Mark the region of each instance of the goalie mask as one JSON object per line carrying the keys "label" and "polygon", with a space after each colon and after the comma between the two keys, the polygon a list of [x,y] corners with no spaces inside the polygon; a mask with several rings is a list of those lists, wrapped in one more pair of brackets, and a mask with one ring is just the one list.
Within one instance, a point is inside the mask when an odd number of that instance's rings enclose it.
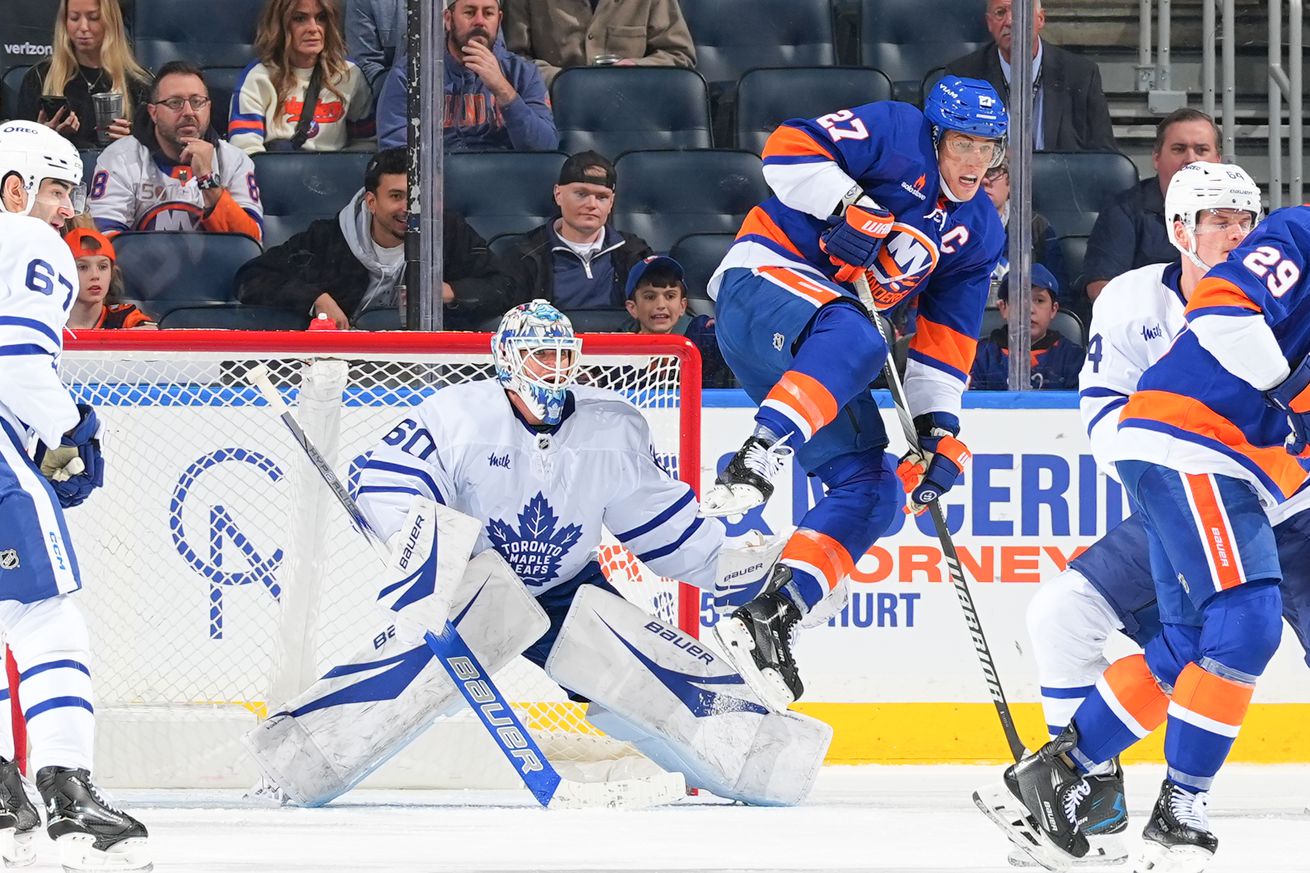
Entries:
{"label": "goalie mask", "polygon": [[[1208,210],[1238,210],[1251,214],[1252,228],[1262,217],[1261,193],[1258,186],[1242,168],[1236,165],[1205,162],[1194,162],[1179,169],[1171,179],[1165,198],[1165,212],[1169,240],[1185,257],[1202,270],[1208,270],[1215,265],[1207,264],[1198,256],[1197,230],[1199,215]],[[1186,246],[1179,242],[1174,231],[1174,221],[1182,222]]]}
{"label": "goalie mask", "polygon": [[505,389],[514,392],[525,402],[533,415],[551,426],[561,421],[568,388],[573,384],[580,358],[581,344],[566,316],[545,300],[538,299],[516,307],[505,314],[491,342],[497,379]]}
{"label": "goalie mask", "polygon": [[82,184],[83,165],[79,152],[69,141],[45,125],[27,121],[12,121],[0,125],[0,184],[12,174],[18,174],[27,193],[27,204],[20,214],[30,215],[35,205],[41,182],[47,178],[70,183],[73,187],[70,197],[73,210],[80,213],[85,205],[85,189]]}

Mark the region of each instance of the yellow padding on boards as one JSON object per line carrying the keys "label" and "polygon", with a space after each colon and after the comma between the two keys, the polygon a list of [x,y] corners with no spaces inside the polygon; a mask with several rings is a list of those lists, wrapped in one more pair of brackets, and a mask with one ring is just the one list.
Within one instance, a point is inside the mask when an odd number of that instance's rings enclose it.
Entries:
{"label": "yellow padding on boards", "polygon": [[[834,737],[825,762],[831,764],[857,764],[1002,763],[1010,760],[994,705],[986,703],[801,703],[792,708],[833,725]],[[1229,760],[1250,763],[1310,763],[1310,746],[1305,741],[1307,727],[1310,723],[1310,704],[1256,704],[1251,705]],[[1041,707],[1035,703],[1011,704],[1022,740],[1033,750],[1047,739]],[[1163,762],[1164,726],[1123,755],[1124,762]]]}

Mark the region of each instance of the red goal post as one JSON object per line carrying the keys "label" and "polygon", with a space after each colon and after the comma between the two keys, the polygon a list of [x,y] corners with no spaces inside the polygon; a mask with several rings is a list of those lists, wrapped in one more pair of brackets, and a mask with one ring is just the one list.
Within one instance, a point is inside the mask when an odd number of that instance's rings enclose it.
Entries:
{"label": "red goal post", "polygon": [[[76,399],[96,407],[105,425],[106,484],[67,516],[85,587],[78,597],[90,628],[98,726],[97,769],[104,784],[158,786],[245,784],[253,774],[236,740],[272,705],[287,699],[362,644],[361,635],[378,619],[369,550],[363,547],[283,429],[242,376],[256,362],[266,365],[310,436],[347,483],[369,449],[410,409],[444,386],[493,375],[489,334],[399,332],[80,331],[67,341],[60,372]],[[650,421],[657,461],[699,492],[701,394],[700,355],[684,337],[584,333],[581,383],[617,390]],[[598,557],[617,588],[694,636],[699,629],[700,593],[693,587],[656,578],[617,543],[608,543]],[[536,733],[590,734],[581,714],[536,668],[521,660],[496,677]],[[445,784],[440,773],[414,775],[413,784]]]}

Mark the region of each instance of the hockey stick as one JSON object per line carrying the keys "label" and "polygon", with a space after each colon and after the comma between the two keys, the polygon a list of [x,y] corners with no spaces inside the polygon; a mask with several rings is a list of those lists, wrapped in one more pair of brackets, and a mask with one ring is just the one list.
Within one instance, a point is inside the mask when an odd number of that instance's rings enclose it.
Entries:
{"label": "hockey stick", "polygon": [[[1012,755],[1017,762],[1027,750],[1018,733],[973,601],[972,595],[939,501],[934,499],[927,505],[947,564],[949,574],[960,604],[991,696]],[[888,353],[883,372],[907,442],[911,450],[920,451],[917,431],[908,407],[901,378],[897,371],[889,340]],[[874,304],[867,278],[862,275],[855,279],[854,284],[861,300],[878,330],[886,338],[893,336]]]}
{"label": "hockey stick", "polygon": [[[685,782],[679,773],[605,782],[580,782],[563,778],[547,758],[448,618],[438,633],[426,631],[424,640],[503,754],[540,805],[550,808],[639,808],[669,802],[686,794]],[[390,550],[370,526],[362,511],[300,426],[270,380],[267,368],[260,364],[247,373],[246,380],[257,389],[294,438],[356,527],[385,565],[391,563]]]}

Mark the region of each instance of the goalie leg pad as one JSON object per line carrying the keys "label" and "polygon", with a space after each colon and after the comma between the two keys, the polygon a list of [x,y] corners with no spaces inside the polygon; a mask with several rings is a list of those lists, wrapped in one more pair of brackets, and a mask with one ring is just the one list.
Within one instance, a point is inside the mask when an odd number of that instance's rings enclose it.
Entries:
{"label": "goalie leg pad", "polygon": [[[320,806],[340,796],[392,757],[439,717],[462,705],[464,700],[426,644],[407,641],[390,626],[381,623],[378,635],[347,663],[337,667],[242,738],[261,770],[297,805]],[[546,616],[505,561],[490,549],[470,561],[454,596],[453,622],[489,674],[501,668],[542,635],[548,624]]]}
{"label": "goalie leg pad", "polygon": [[629,602],[592,585],[580,588],[545,667],[554,681],[594,701],[587,716],[600,729],[635,746],[666,769],[684,773],[689,784],[724,797],[758,805],[791,805],[801,802],[810,791],[832,737],[832,729],[824,723],[796,713],[769,713],[726,660],[675,628],[660,622]]}
{"label": "goalie leg pad", "polygon": [[453,598],[469,562],[483,525],[477,519],[425,498],[415,498],[404,524],[391,541],[392,557],[377,601],[398,614],[397,626],[403,639],[418,642],[428,630],[439,632],[449,617]]}

